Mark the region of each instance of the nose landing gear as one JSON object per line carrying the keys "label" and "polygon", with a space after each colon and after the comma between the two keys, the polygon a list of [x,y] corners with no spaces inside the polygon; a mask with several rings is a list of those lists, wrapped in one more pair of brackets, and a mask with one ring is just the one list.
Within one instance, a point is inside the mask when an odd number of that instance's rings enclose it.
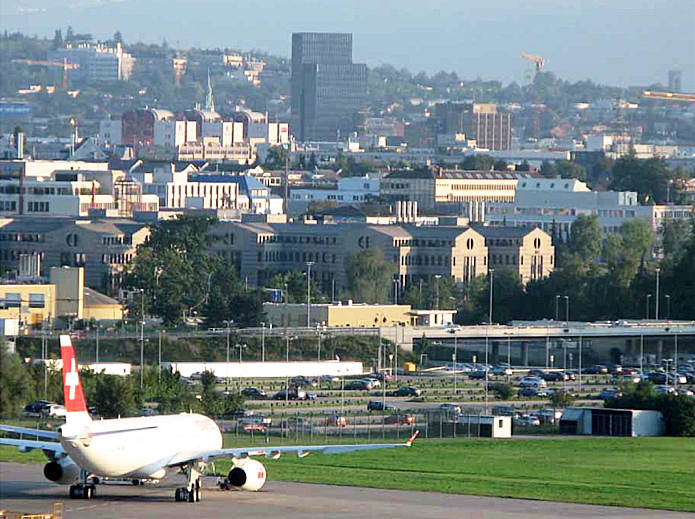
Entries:
{"label": "nose landing gear", "polygon": [[180,487],[175,490],[175,502],[184,502],[186,501],[192,503],[199,502],[202,497],[202,493],[200,479],[201,474],[194,466],[194,464],[190,464],[187,468],[186,473],[188,482],[187,483],[187,487]]}

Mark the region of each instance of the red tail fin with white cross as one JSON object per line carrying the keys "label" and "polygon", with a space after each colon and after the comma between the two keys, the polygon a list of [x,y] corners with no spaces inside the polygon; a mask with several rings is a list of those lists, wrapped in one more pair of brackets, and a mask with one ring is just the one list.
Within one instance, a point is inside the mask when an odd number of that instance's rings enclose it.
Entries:
{"label": "red tail fin with white cross", "polygon": [[72,343],[69,335],[60,335],[61,356],[63,365],[62,369],[63,379],[65,408],[67,412],[66,423],[91,420],[88,413],[80,378],[79,373],[79,368]]}

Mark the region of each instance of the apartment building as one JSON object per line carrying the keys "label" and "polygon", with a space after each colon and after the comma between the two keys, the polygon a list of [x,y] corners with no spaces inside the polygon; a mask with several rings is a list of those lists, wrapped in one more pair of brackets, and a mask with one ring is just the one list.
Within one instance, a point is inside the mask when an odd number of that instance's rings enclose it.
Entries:
{"label": "apartment building", "polygon": [[137,246],[145,242],[150,232],[145,223],[115,218],[86,220],[23,217],[0,219],[0,267],[17,273],[22,255],[38,255],[41,259],[42,275],[47,276],[52,267],[85,267],[85,285],[105,293],[112,294],[117,290],[120,283],[120,275],[124,269],[135,257]]}
{"label": "apartment building", "polygon": [[312,262],[312,279],[326,292],[345,289],[347,283],[346,272],[349,256],[360,251],[378,250],[397,267],[397,275],[401,287],[405,288],[416,279],[427,278],[437,275],[449,277],[461,283],[487,273],[487,249],[483,235],[471,228],[449,227],[429,227],[410,225],[388,225],[346,224],[334,225],[289,223],[283,224],[238,222],[222,222],[211,233],[219,238],[212,250],[227,257],[236,267],[241,276],[253,284],[261,285],[278,272],[293,270],[306,270],[306,262]]}
{"label": "apartment building", "polygon": [[484,226],[473,227],[485,237],[485,243],[488,249],[490,269],[511,269],[516,273],[523,284],[549,276],[554,269],[555,263],[555,248],[552,243],[552,239],[549,234],[538,228],[490,227]]}
{"label": "apartment building", "polygon": [[86,43],[77,45],[68,44],[65,48],[57,49],[49,53],[49,60],[79,65],[78,67],[69,70],[69,77],[71,81],[84,81],[88,83],[129,81],[132,75],[135,63],[135,58],[124,50],[120,43],[116,43],[116,47],[111,47],[101,44]]}
{"label": "apartment building", "polygon": [[477,147],[492,150],[510,150],[512,146],[512,114],[499,112],[495,104],[487,103],[449,103],[436,104],[435,114],[439,122],[439,133],[447,135],[463,134],[467,141],[475,141]]}

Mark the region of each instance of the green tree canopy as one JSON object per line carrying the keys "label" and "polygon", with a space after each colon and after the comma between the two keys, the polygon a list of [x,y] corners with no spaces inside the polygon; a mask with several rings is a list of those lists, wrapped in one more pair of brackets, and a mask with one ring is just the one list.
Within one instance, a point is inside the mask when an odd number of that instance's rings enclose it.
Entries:
{"label": "green tree canopy", "polygon": [[383,304],[388,302],[392,287],[392,280],[396,269],[394,264],[386,259],[380,251],[374,249],[370,249],[352,254],[347,260],[347,287],[354,301],[375,304]]}

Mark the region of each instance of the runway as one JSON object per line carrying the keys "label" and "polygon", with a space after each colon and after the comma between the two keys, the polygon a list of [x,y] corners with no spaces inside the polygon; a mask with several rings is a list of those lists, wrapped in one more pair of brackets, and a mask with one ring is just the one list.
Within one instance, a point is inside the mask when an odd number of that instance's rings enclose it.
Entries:
{"label": "runway", "polygon": [[[207,518],[241,516],[258,518],[309,519],[329,518],[345,519],[372,518],[419,519],[426,517],[446,519],[518,519],[530,517],[534,519],[654,519],[694,518],[695,514],[526,500],[481,497],[445,494],[275,482],[269,482],[261,492],[255,493],[209,489],[204,492],[202,502],[196,504],[173,502],[173,487],[180,483],[179,478],[171,478],[167,487],[118,485],[98,485],[97,497],[91,501],[67,499],[67,487],[52,485],[43,478],[41,465],[2,463],[0,467],[0,509],[29,513],[50,512],[56,500],[64,503],[64,519],[96,518],[109,518],[136,519],[150,517],[173,519],[195,517]],[[207,484],[214,484],[211,477]]]}

